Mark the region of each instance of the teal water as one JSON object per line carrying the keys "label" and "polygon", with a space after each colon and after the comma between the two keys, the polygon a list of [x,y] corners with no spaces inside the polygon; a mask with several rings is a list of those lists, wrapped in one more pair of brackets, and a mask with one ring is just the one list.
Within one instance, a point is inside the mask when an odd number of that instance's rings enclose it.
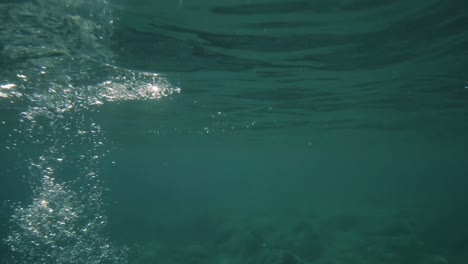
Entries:
{"label": "teal water", "polygon": [[0,1],[0,263],[54,263],[275,264],[402,263],[447,264],[468,262],[468,201],[466,197],[468,153],[468,57],[467,4],[463,1],[398,1],[338,0],[334,1],[238,0],[197,1],[101,0]]}

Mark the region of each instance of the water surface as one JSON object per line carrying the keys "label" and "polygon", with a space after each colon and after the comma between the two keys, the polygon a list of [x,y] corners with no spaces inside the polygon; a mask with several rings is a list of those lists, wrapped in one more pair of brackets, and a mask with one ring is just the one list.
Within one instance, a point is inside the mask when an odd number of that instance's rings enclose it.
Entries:
{"label": "water surface", "polygon": [[80,1],[34,0],[0,2],[0,195],[1,263],[319,263],[466,263],[468,256],[466,181],[467,170],[468,59],[467,5],[462,1],[287,1],[257,0],[219,1],[120,0]]}

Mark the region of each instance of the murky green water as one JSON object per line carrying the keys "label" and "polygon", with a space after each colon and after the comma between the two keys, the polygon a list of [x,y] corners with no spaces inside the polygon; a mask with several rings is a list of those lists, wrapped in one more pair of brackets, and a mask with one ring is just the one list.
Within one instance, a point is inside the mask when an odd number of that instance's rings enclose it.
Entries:
{"label": "murky green water", "polygon": [[467,201],[468,149],[468,59],[467,4],[463,1],[387,1],[347,0],[325,1],[219,0],[215,1],[37,0],[33,1],[0,1],[0,237],[0,263],[74,263],[257,264],[420,263],[431,264],[466,263],[468,259]]}

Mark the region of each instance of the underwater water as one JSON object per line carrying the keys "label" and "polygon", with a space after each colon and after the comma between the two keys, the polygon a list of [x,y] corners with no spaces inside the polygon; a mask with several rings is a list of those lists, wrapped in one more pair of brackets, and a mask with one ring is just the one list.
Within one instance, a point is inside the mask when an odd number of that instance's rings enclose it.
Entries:
{"label": "underwater water", "polygon": [[466,1],[294,0],[157,0],[32,0],[10,1],[0,2],[0,263],[43,263],[286,264],[392,263],[461,264],[468,263],[468,165],[468,14]]}

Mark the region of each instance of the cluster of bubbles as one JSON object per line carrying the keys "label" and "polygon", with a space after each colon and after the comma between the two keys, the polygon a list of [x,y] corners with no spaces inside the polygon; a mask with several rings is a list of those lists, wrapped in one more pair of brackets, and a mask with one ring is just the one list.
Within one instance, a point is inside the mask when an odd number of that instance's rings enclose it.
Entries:
{"label": "cluster of bubbles", "polygon": [[[127,248],[114,246],[103,233],[107,218],[99,212],[102,206],[102,191],[98,185],[94,185],[95,189],[83,188],[76,190],[72,189],[73,185],[66,182],[59,182],[55,175],[55,166],[51,165],[51,161],[54,150],[52,150],[39,158],[39,162],[30,164],[37,171],[38,185],[33,189],[34,193],[31,203],[24,207],[17,207],[11,219],[11,231],[6,240],[10,247],[14,263],[124,263],[126,259]],[[94,175],[92,171],[87,177],[93,177]]]}
{"label": "cluster of bubbles", "polygon": [[113,55],[106,42],[112,32],[115,19],[106,0],[87,1],[83,0],[32,0],[0,5],[0,43],[4,43],[0,48],[0,106],[20,109],[19,124],[7,148],[21,156],[27,171],[25,180],[31,187],[31,196],[26,204],[15,206],[9,225],[9,234],[3,239],[11,250],[11,263],[126,263],[128,250],[125,246],[115,246],[105,234],[107,220],[102,210],[105,205],[105,191],[99,172],[100,164],[109,151],[104,133],[91,114],[99,105],[113,101],[158,99],[176,93],[180,93],[180,89],[172,86],[163,78],[153,73],[132,71],[113,66],[112,61]]}

